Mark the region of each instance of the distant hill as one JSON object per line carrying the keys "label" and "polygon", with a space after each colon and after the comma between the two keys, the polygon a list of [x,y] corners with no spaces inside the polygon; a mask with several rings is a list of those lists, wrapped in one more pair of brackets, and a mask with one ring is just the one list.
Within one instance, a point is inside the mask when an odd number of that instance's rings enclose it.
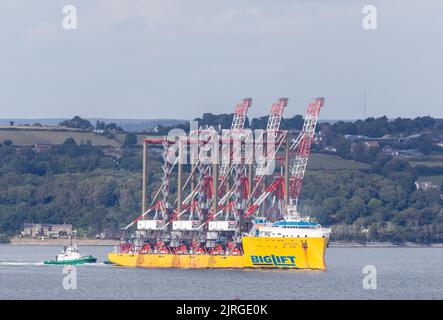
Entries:
{"label": "distant hill", "polygon": [[[166,127],[173,126],[187,122],[187,120],[179,119],[117,119],[95,118],[87,118],[93,125],[97,120],[102,121],[109,123],[115,123],[126,131],[132,132],[141,131],[145,129],[152,129],[159,125]],[[36,119],[0,119],[0,125],[9,125],[11,120],[17,125],[31,124],[30,125],[38,123],[44,125],[56,125],[68,118],[38,118]]]}
{"label": "distant hill", "polygon": [[[17,130],[3,129],[0,126],[0,143],[6,140],[12,140],[14,145],[19,147],[34,146],[34,144],[45,142],[55,145],[59,145],[69,138],[73,138],[78,144],[90,141],[94,146],[105,147],[114,147],[118,148],[122,146],[126,136],[126,133],[118,133],[112,138],[108,138],[103,135],[81,130],[58,130],[54,129],[50,130],[34,129],[15,129]],[[138,134],[137,137],[139,146],[141,145],[144,138],[153,136],[142,134]]]}

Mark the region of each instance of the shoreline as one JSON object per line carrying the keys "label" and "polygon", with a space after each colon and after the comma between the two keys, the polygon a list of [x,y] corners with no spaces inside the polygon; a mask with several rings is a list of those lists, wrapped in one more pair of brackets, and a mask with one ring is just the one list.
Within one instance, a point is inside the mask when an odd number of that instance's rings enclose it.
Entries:
{"label": "shoreline", "polygon": [[420,244],[414,243],[408,243],[396,244],[389,242],[369,242],[364,244],[356,242],[349,241],[349,242],[334,241],[330,241],[328,247],[339,248],[346,248],[353,247],[360,248],[358,247],[375,248],[443,248],[443,243]]}
{"label": "shoreline", "polygon": [[[365,247],[370,248],[399,248],[403,247],[414,248],[443,248],[443,243],[424,244],[410,243],[396,244],[388,242],[369,242],[364,244],[350,241],[331,241],[328,247],[335,248],[351,248],[349,247],[361,248]],[[24,245],[41,246],[52,245],[57,246],[70,244],[70,239],[45,239],[43,240],[39,239],[21,238],[15,237],[10,239],[10,243],[2,243],[0,244],[19,245],[17,246]],[[89,239],[82,238],[78,239],[74,239],[74,241],[77,245],[88,246],[115,246],[120,244],[121,240],[103,239]]]}
{"label": "shoreline", "polygon": [[[40,240],[42,239],[18,238],[11,238],[9,243],[4,243],[11,245],[28,245],[43,246],[48,245],[48,246],[52,245],[57,246],[70,245],[70,239],[48,239]],[[83,238],[79,239],[72,239],[77,245],[86,246],[114,246],[119,244],[121,240],[90,239],[86,239]]]}

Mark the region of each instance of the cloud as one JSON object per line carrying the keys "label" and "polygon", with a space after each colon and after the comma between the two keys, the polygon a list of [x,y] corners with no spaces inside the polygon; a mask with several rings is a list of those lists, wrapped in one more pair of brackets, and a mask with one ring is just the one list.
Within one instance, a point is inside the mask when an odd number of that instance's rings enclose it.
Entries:
{"label": "cloud", "polygon": [[[178,0],[151,1],[145,0],[73,0],[68,2],[77,7],[79,22],[77,32],[67,32],[62,27],[64,0],[20,1],[0,1],[0,10],[4,16],[0,22],[0,63],[3,75],[0,85],[4,88],[3,101],[14,107],[9,110],[18,114],[29,113],[28,104],[40,104],[42,113],[62,115],[77,110],[87,116],[113,115],[118,116],[186,117],[191,114],[196,116],[205,111],[224,112],[245,95],[256,98],[252,112],[257,115],[267,112],[269,105],[280,95],[289,96],[299,110],[303,110],[303,104],[316,95],[327,95],[328,106],[323,115],[332,118],[359,118],[362,91],[367,91],[370,115],[418,115],[424,108],[417,108],[425,96],[432,102],[426,104],[427,112],[441,116],[442,97],[438,96],[443,50],[439,36],[443,29],[442,0],[423,0],[418,7],[413,0],[372,1],[379,13],[379,29],[369,33],[361,28],[363,0],[352,1],[284,0],[277,1],[249,0],[236,1]],[[66,100],[73,91],[76,95]]]}

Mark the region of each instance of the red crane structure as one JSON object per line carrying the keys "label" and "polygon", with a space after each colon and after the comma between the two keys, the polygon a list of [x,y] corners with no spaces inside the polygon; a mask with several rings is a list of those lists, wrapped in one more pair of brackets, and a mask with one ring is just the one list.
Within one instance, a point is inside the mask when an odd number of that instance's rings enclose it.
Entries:
{"label": "red crane structure", "polygon": [[291,146],[291,150],[295,150],[295,158],[290,168],[291,174],[289,192],[289,202],[287,206],[287,214],[288,218],[296,218],[298,214],[297,208],[299,197],[301,192],[302,182],[311,150],[311,146],[314,140],[315,131],[320,111],[324,104],[324,97],[319,97],[309,104],[304,120],[304,123],[302,131],[299,135],[293,142]]}
{"label": "red crane structure", "polygon": [[[235,107],[234,114],[231,126],[230,135],[234,138],[241,139],[241,137],[244,133],[244,129],[245,121],[247,117],[247,113],[249,109],[252,104],[252,98],[245,98]],[[223,161],[220,167],[220,171],[219,178],[221,179],[225,178],[228,173],[232,161]],[[232,159],[233,152],[230,152],[230,160]],[[224,146],[230,146],[230,144],[224,144],[223,148]]]}
{"label": "red crane structure", "polygon": [[[271,134],[276,135],[280,127],[281,121],[283,114],[284,110],[288,103],[288,98],[280,98],[278,102],[272,105],[268,119],[266,130],[266,134]],[[275,154],[270,153],[266,154],[265,160],[257,165],[255,169],[256,176],[257,180],[264,175],[268,174],[267,167],[269,160],[274,160]]]}
{"label": "red crane structure", "polygon": [[[252,194],[249,188],[248,178],[246,173],[247,169],[246,164],[249,163],[254,156],[254,152],[246,156],[247,158],[244,164],[233,164],[231,168],[234,168],[233,185],[231,189],[225,193],[218,203],[217,210],[212,209],[207,216],[204,222],[200,227],[201,228],[217,217],[226,213],[225,221],[231,221],[231,226],[238,225],[241,216],[239,213],[240,210],[244,210],[246,202]],[[281,133],[279,130],[283,112],[288,103],[288,98],[281,98],[271,106],[266,129],[263,133],[264,136],[268,135],[272,135],[282,142]],[[265,150],[263,159],[255,168],[255,178],[254,176],[255,193],[259,193],[259,187],[263,185],[263,180],[264,176],[267,172],[269,163],[275,158],[274,147],[269,150]],[[234,139],[244,139],[245,132],[243,128],[234,132]],[[214,222],[210,229],[217,229]],[[245,144],[246,140],[242,140],[241,143]],[[239,133],[235,137],[235,132]]]}
{"label": "red crane structure", "polygon": [[[304,175],[315,135],[319,113],[324,104],[324,98],[317,98],[308,105],[302,129],[296,137],[291,140],[292,132],[280,129],[283,113],[288,104],[288,98],[280,98],[271,108],[266,128],[263,132],[262,161],[253,165],[251,159],[257,160],[257,141],[248,140],[252,135],[251,130],[245,129],[247,113],[252,103],[252,99],[246,98],[236,105],[229,136],[219,138],[214,128],[192,130],[189,137],[179,137],[178,143],[167,138],[151,139],[144,139],[144,163],[143,186],[147,186],[147,156],[148,144],[163,146],[163,181],[153,197],[150,205],[145,207],[147,196],[146,187],[143,188],[143,213],[128,225],[125,230],[137,223],[137,235],[142,241],[148,239],[152,246],[160,248],[165,242],[172,251],[184,247],[191,247],[194,251],[202,250],[203,244],[209,250],[214,250],[220,241],[225,241],[227,246],[235,247],[236,240],[243,230],[247,228],[252,216],[268,216],[276,214],[275,218],[296,219],[300,217],[297,209]],[[191,161],[190,172],[184,172],[182,158],[190,148]],[[173,175],[177,175],[177,196],[171,201],[170,183]],[[216,150],[211,150],[211,161],[205,162],[200,157],[212,144],[217,146]],[[249,146],[255,150],[245,155],[242,162],[231,161]],[[280,170],[273,170],[272,162],[280,161]],[[168,157],[178,152],[178,156],[172,164]],[[220,162],[220,150],[224,161]],[[285,156],[281,156],[283,149]],[[187,197],[182,195],[187,192]]]}
{"label": "red crane structure", "polygon": [[[252,214],[264,203],[267,198],[273,194],[280,198],[286,193],[290,193],[286,197],[286,208],[282,208],[286,219],[298,218],[299,214],[297,210],[297,206],[301,190],[303,177],[305,172],[311,149],[312,144],[314,140],[315,131],[318,120],[319,113],[324,104],[324,98],[320,97],[309,103],[306,114],[304,118],[304,122],[302,130],[295,140],[289,146],[285,146],[291,151],[295,153],[294,159],[289,169],[290,173],[290,179],[285,179],[281,176],[276,176],[274,182],[266,188],[266,189],[246,210],[244,214],[244,219]],[[286,170],[288,170],[289,163],[286,163]],[[285,184],[289,184],[288,188]],[[289,156],[286,160],[289,161]]]}
{"label": "red crane structure", "polygon": [[[185,145],[192,144],[196,145],[197,157],[194,161],[191,172],[187,180],[184,184],[180,183],[180,190],[179,195],[172,204],[169,200],[170,190],[170,179],[174,169],[178,163],[178,156],[174,162],[168,161],[168,156],[175,151],[171,147],[174,143],[166,138],[160,139],[147,139],[144,141],[153,144],[162,145],[164,149],[162,153],[163,163],[162,167],[163,175],[163,180],[153,199],[153,202],[147,210],[125,227],[127,230],[136,223],[149,215],[153,215],[153,219],[157,223],[145,224],[148,229],[164,229],[185,214],[189,215],[188,220],[194,222],[194,225],[198,225],[204,220],[204,211],[210,209],[214,196],[213,175],[213,171],[217,170],[208,163],[204,163],[198,159],[198,152],[206,147],[210,142],[211,136],[215,133],[214,129],[203,129],[199,128],[190,132],[190,137]],[[252,98],[245,98],[235,106],[231,128],[231,133],[234,137],[238,137],[242,135],[248,111],[252,104]],[[228,180],[228,176],[235,165],[229,162],[221,163],[219,170],[220,185],[216,188],[221,190]],[[191,185],[191,192],[186,198],[182,200],[181,194],[190,183]],[[184,223],[176,225],[178,229],[181,225],[187,227]],[[174,209],[178,202],[182,204],[176,209]],[[238,176],[238,172],[234,170],[234,173]],[[200,223],[192,220],[200,220]],[[196,155],[191,153],[191,157]],[[161,199],[156,199],[161,196]]]}

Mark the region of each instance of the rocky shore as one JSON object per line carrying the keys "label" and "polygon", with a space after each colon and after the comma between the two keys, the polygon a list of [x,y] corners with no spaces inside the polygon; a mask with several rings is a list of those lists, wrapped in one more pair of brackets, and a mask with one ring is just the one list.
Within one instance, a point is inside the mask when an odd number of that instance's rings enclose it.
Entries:
{"label": "rocky shore", "polygon": [[415,247],[419,248],[424,247],[436,247],[441,248],[443,247],[443,243],[423,244],[419,244],[410,242],[398,244],[389,242],[373,242],[361,243],[349,241],[330,241],[329,246],[330,247],[382,247],[380,248],[387,247]]}
{"label": "rocky shore", "polygon": [[[13,245],[70,245],[70,239],[48,239],[26,238],[21,238],[15,237],[10,239],[10,244]],[[80,238],[74,240],[77,245],[88,246],[86,245],[95,246],[112,246],[117,245],[121,242],[119,240],[97,239]]]}

